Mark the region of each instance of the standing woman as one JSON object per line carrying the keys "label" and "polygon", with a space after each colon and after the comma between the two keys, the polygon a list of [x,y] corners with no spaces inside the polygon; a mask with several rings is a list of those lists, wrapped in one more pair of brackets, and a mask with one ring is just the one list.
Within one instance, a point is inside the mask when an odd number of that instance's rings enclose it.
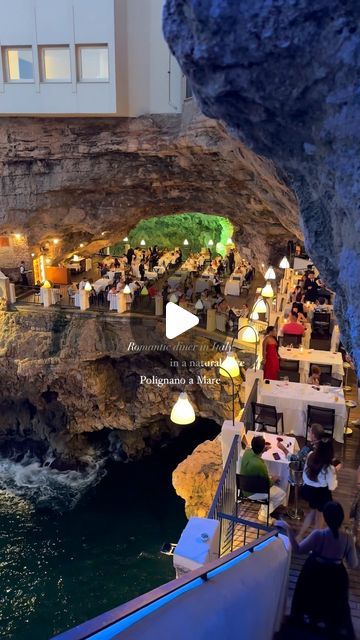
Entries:
{"label": "standing woman", "polygon": [[332,463],[334,455],[332,439],[321,439],[316,445],[314,450],[307,457],[303,473],[303,478],[302,497],[309,503],[310,511],[306,516],[301,527],[298,538],[301,539],[310,525],[320,528],[323,522],[322,515],[325,505],[332,500],[332,491],[336,489],[337,485],[337,481],[336,470]]}
{"label": "standing woman", "polygon": [[344,559],[350,568],[357,568],[358,560],[353,537],[341,528],[344,518],[344,512],[340,503],[329,501],[324,508],[324,518],[328,528],[315,530],[299,544],[291,527],[284,521],[278,521],[275,525],[286,530],[293,550],[296,554],[309,554],[298,578],[292,602],[291,617],[296,624],[307,622],[314,625],[321,624],[326,624],[327,638],[344,638],[351,639],[355,638],[348,599],[348,593],[349,583],[347,571],[343,563]]}
{"label": "standing woman", "polygon": [[278,380],[279,376],[279,366],[278,343],[274,326],[269,326],[266,330],[266,334],[263,341],[262,350],[263,357],[264,379],[273,380]]}

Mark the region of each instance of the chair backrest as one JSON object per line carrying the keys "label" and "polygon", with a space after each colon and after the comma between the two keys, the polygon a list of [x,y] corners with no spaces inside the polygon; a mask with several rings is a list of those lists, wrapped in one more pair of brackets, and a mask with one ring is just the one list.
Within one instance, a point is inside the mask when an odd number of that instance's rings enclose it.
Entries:
{"label": "chair backrest", "polygon": [[320,385],[326,385],[336,387],[341,387],[342,385],[342,380],[339,380],[326,373],[321,373],[320,378]]}
{"label": "chair backrest", "polygon": [[282,338],[282,346],[286,346],[291,345],[296,348],[300,346],[302,338],[302,336],[301,335],[293,334],[285,334]]}
{"label": "chair backrest", "polygon": [[279,363],[281,372],[282,371],[289,371],[298,372],[299,370],[299,361],[297,360],[289,360],[280,358]]}
{"label": "chair backrest", "polygon": [[252,402],[252,406],[255,423],[257,418],[261,413],[261,418],[264,418],[272,420],[276,423],[277,421],[277,412],[275,407],[271,405],[264,404],[256,402]]}
{"label": "chair backrest", "polygon": [[312,367],[315,366],[319,368],[322,375],[323,374],[327,374],[331,376],[332,372],[332,365],[321,364],[315,363],[311,363],[309,367],[309,372],[311,376],[312,371]]}
{"label": "chair backrest", "polygon": [[237,488],[240,493],[241,494],[245,493],[252,494],[260,493],[269,494],[270,488],[270,484],[269,480],[261,476],[252,476],[237,474],[236,477],[236,482]]}
{"label": "chair backrest", "polygon": [[308,405],[307,420],[307,425],[310,426],[315,423],[322,425],[325,431],[332,436],[333,434],[335,422],[335,409],[328,408]]}
{"label": "chair backrest", "polygon": [[331,315],[329,313],[321,311],[314,311],[313,320],[314,323],[318,322],[322,324],[330,324]]}
{"label": "chair backrest", "polygon": [[300,381],[300,373],[296,371],[286,370],[279,370],[279,380],[284,380],[284,378],[289,378],[287,379],[291,382],[295,382],[299,383]]}

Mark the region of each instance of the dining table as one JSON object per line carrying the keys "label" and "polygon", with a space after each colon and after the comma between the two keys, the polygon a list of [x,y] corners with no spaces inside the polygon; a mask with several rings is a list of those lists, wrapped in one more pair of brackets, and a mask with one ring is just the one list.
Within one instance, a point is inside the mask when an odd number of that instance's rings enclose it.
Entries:
{"label": "dining table", "polygon": [[[279,435],[268,433],[261,433],[254,431],[247,431],[245,438],[248,446],[251,446],[252,439],[256,436],[262,435],[268,445],[261,457],[265,462],[270,476],[279,478],[278,485],[286,493],[286,500],[283,504],[286,506],[288,502],[290,487],[289,480],[289,468],[290,456],[299,452],[299,446],[295,437],[284,435]],[[242,450],[237,467],[237,472],[240,473],[241,465]],[[286,448],[288,453],[286,455],[279,447],[279,442]]]}
{"label": "dining table", "polygon": [[278,413],[283,413],[284,427],[285,433],[289,433],[298,436],[306,437],[307,409],[309,405],[327,408],[335,410],[335,416],[334,439],[338,442],[343,442],[344,436],[344,429],[346,425],[347,417],[347,411],[343,389],[338,387],[318,386],[301,383],[296,383],[285,381],[263,381],[259,384],[258,391],[258,402],[264,404],[274,406]]}
{"label": "dining table", "polygon": [[302,348],[303,347],[295,348],[283,346],[279,348],[279,355],[281,359],[296,361],[299,361],[300,382],[306,383],[310,375],[310,364],[327,365],[332,367],[331,376],[342,381],[344,374],[343,360],[340,352],[335,353],[330,351]]}

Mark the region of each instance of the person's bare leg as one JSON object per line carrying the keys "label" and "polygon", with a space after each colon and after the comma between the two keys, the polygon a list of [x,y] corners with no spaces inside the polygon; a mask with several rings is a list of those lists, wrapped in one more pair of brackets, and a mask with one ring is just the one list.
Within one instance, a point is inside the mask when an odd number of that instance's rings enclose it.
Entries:
{"label": "person's bare leg", "polygon": [[312,510],[309,511],[305,517],[299,532],[297,536],[297,541],[299,542],[303,539],[308,528],[314,526],[316,514],[316,511],[312,509]]}
{"label": "person's bare leg", "polygon": [[318,529],[322,529],[325,527],[325,523],[322,512],[316,510],[315,513],[315,528]]}

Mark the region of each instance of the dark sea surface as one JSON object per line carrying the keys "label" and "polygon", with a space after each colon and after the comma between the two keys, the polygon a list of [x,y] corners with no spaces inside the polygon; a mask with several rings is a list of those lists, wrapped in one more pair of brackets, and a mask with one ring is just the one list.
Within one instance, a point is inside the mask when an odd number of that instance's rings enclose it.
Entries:
{"label": "dark sea surface", "polygon": [[[55,473],[31,458],[20,463],[0,457],[0,629],[0,637],[9,640],[47,640],[54,635],[95,616],[174,578],[172,559],[159,551],[163,541],[177,542],[186,521],[183,500],[177,497],[171,483],[171,471],[191,452],[198,443],[216,435],[220,429],[214,423],[198,420],[194,429],[184,430],[182,435],[141,462],[111,464],[102,480],[94,486],[87,480],[88,484],[73,472]],[[62,506],[75,498],[79,489],[84,494],[71,510]],[[63,511],[51,510],[52,501],[57,508],[60,502]]]}

